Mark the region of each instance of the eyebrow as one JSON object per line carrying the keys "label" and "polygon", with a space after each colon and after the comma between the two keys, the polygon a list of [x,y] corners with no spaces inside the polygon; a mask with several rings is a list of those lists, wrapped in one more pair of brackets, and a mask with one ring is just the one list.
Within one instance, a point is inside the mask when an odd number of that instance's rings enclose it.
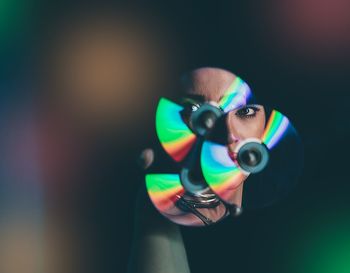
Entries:
{"label": "eyebrow", "polygon": [[189,94],[187,97],[191,99],[202,101],[206,100],[205,99],[205,96],[204,95],[194,94]]}
{"label": "eyebrow", "polygon": [[263,108],[263,106],[259,104],[249,103],[247,104],[239,104],[236,109],[242,108],[245,107],[255,107],[259,109],[260,111],[260,108]]}
{"label": "eyebrow", "polygon": [[192,100],[196,102],[200,102],[201,103],[206,101],[205,96],[196,94],[190,94],[182,98],[182,101],[185,102],[187,100]]}

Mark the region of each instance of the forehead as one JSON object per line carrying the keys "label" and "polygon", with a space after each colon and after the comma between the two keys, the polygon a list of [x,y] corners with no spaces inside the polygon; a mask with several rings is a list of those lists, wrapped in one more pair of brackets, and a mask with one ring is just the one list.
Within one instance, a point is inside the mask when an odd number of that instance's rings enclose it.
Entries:
{"label": "forehead", "polygon": [[201,98],[205,101],[212,101],[219,102],[229,88],[231,84],[235,81],[236,77],[233,73],[222,69],[214,68],[201,68],[194,71],[188,74],[183,77],[184,92],[184,96],[187,96]]}
{"label": "forehead", "polygon": [[248,85],[241,79],[232,73],[225,70],[213,68],[202,68],[194,71],[185,77],[185,93],[184,97],[186,102],[189,99],[195,102],[199,102],[214,101],[219,105],[224,112],[228,112],[244,105],[255,103],[254,97]]}

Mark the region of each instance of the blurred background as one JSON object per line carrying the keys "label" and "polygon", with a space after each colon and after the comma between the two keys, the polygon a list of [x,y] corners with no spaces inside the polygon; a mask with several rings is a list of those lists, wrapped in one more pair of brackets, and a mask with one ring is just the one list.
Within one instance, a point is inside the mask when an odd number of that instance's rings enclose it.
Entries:
{"label": "blurred background", "polygon": [[191,272],[278,272],[337,273],[350,272],[350,188],[348,170],[349,108],[350,72],[350,0],[172,1],[69,1],[1,0],[0,8],[0,273],[29,273],[126,272],[132,237],[133,217],[136,193],[142,182],[136,175],[136,160],[140,151],[153,141],[155,107],[160,96],[177,96],[176,83],[183,73],[199,67],[208,66],[224,68],[242,77],[251,87],[256,96],[265,104],[279,109],[288,116],[299,131],[305,147],[305,167],[298,186],[282,203],[256,211],[246,211],[240,218],[202,229],[182,228]]}

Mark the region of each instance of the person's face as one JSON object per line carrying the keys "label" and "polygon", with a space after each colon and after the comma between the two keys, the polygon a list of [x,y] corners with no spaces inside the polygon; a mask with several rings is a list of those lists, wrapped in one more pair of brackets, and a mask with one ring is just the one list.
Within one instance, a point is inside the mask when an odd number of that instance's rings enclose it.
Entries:
{"label": "person's face", "polygon": [[[224,141],[228,148],[228,152],[234,161],[236,149],[240,142],[250,138],[260,139],[264,132],[266,120],[265,108],[262,105],[250,104],[246,101],[242,101],[239,106],[235,107],[229,112],[224,114],[224,129],[214,133],[220,133],[219,139]],[[204,80],[198,80],[199,84],[190,86],[192,87],[186,95],[187,101],[194,103],[209,103],[219,107],[221,101],[229,87],[235,80],[235,76],[231,77],[228,74],[217,81],[213,80],[209,89],[208,85],[202,84]],[[241,206],[242,201],[243,183],[247,177],[246,175],[242,174],[241,180],[239,178],[228,194],[229,196],[230,203]]]}
{"label": "person's face", "polygon": [[[239,94],[236,95],[246,99],[241,100],[237,106],[232,110],[225,114],[225,129],[221,133],[227,134],[218,137],[223,139],[228,146],[230,151],[233,151],[239,142],[249,138],[256,138],[260,139],[263,134],[265,126],[265,111],[263,106],[250,103],[247,99],[248,95],[243,93],[246,91],[245,87],[236,89]],[[227,95],[237,79],[235,75],[225,70],[214,68],[202,68],[194,71],[185,78],[185,92],[184,96],[186,99],[182,101],[193,103],[211,103],[219,107],[221,100]]]}
{"label": "person's face", "polygon": [[[233,163],[236,159],[234,153],[237,146],[243,141],[249,138],[261,139],[265,128],[265,110],[262,105],[250,104],[251,94],[249,87],[232,73],[221,69],[213,68],[202,68],[194,71],[184,77],[184,93],[181,102],[183,109],[180,113],[182,120],[193,133],[205,137],[205,141],[210,141],[222,145],[227,152],[226,159],[229,154]],[[193,149],[186,166],[189,173],[185,184],[179,176],[179,185],[185,194],[180,197],[181,202],[169,200],[170,206],[166,209],[155,200],[156,206],[166,217],[179,224],[200,226],[206,223],[197,213],[215,222],[227,216],[227,210],[231,208],[219,199],[212,189],[205,179],[201,165],[201,154],[197,149]],[[235,178],[224,189],[225,201],[229,204],[241,207],[244,182],[248,174],[240,171]],[[191,183],[202,187],[200,191],[193,192],[189,190]],[[183,200],[198,213],[191,211],[181,206]],[[207,121],[215,123],[207,126]],[[205,104],[211,104],[215,109]],[[197,128],[205,128],[201,131]],[[210,130],[208,135],[206,130]],[[212,206],[203,206],[209,204]]]}

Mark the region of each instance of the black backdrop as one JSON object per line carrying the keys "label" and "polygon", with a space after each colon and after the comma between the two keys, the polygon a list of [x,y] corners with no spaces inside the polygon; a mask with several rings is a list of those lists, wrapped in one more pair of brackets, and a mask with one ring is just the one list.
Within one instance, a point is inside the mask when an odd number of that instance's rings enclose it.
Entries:
{"label": "black backdrop", "polygon": [[[255,211],[246,211],[237,221],[229,220],[214,226],[202,229],[182,228],[192,272],[295,272],[292,266],[295,253],[304,253],[304,231],[313,232],[312,218],[326,224],[332,212],[349,210],[349,197],[350,188],[347,172],[348,154],[347,138],[350,133],[348,118],[350,112],[347,105],[349,96],[350,80],[348,73],[350,64],[345,57],[330,61],[320,59],[315,61],[292,54],[293,48],[283,50],[268,41],[269,37],[264,31],[266,27],[254,15],[259,14],[260,5],[253,1],[181,1],[151,3],[176,32],[179,46],[183,49],[184,55],[179,66],[179,73],[203,66],[212,66],[225,68],[239,75],[249,83],[255,93],[264,103],[279,109],[290,118],[298,130],[303,141],[305,152],[305,164],[302,176],[296,189],[283,201],[271,207]],[[111,228],[115,244],[120,244],[120,234],[116,235]],[[293,250],[293,241],[301,241],[296,250]],[[127,258],[127,251],[122,251],[122,262]],[[123,241],[128,250],[129,242]],[[109,255],[115,257],[113,251]],[[126,232],[130,236],[130,229]]]}
{"label": "black backdrop", "polygon": [[[150,16],[163,23],[169,31],[175,48],[177,61],[174,70],[174,79],[179,77],[182,73],[198,67],[211,66],[224,68],[235,73],[247,81],[258,98],[266,104],[276,107],[289,117],[299,132],[305,148],[305,164],[302,176],[296,189],[283,201],[268,208],[246,212],[237,220],[229,220],[207,228],[182,228],[189,260],[192,272],[284,272],[293,271],[291,265],[295,252],[304,252],[302,242],[293,253],[293,241],[303,240],[304,230],[313,230],[312,219],[326,223],[329,215],[336,211],[350,212],[349,198],[350,190],[348,175],[348,139],[350,132],[348,117],[350,113],[348,103],[350,84],[349,70],[350,64],[345,55],[341,58],[309,59],[302,55],[293,54],[293,46],[284,48],[270,41],[268,27],[259,15],[270,1],[227,1],[157,1],[151,0],[140,3],[128,3],[122,6]],[[152,142],[155,100],[149,107],[148,124],[129,124],[128,129],[120,130],[118,136],[106,145],[103,155],[98,157],[91,172],[91,182],[85,191],[87,198],[81,198],[81,216],[88,224],[81,229],[89,227],[97,238],[94,245],[85,246],[94,249],[83,262],[88,264],[92,272],[125,272],[132,238],[133,210],[136,192],[142,181],[137,181],[135,162],[139,151]],[[72,8],[72,4],[60,3],[55,9],[53,4],[50,10],[64,12]],[[110,7],[118,9],[119,3]],[[171,95],[168,90],[164,95]]]}

